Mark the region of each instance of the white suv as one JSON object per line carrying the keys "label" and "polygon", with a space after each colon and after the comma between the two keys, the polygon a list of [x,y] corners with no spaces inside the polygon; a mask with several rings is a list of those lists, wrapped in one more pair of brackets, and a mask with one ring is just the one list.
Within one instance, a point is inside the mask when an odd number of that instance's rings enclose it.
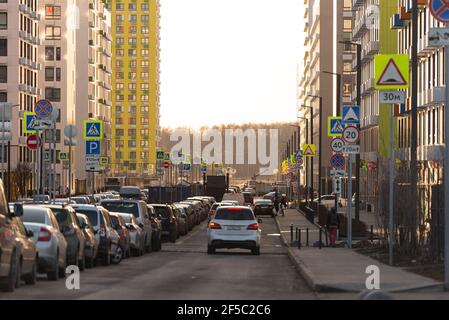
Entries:
{"label": "white suv", "polygon": [[261,219],[257,220],[251,208],[242,206],[226,206],[224,207],[218,207],[213,219],[209,223],[207,231],[208,237],[208,254],[214,254],[217,248],[228,248],[226,249],[237,248],[250,249],[253,255],[260,255],[260,247],[261,231],[259,225],[262,221]]}

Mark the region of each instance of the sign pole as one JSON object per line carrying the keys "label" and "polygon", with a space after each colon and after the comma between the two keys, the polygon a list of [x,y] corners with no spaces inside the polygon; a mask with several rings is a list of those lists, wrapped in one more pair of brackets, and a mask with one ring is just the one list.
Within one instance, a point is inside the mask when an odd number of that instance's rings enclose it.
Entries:
{"label": "sign pole", "polygon": [[394,208],[393,204],[394,190],[394,173],[395,175],[394,168],[395,164],[394,149],[394,133],[393,135],[394,112],[393,105],[391,109],[390,124],[390,150],[389,173],[389,228],[388,226],[389,232],[389,264],[393,266],[393,258],[394,236]]}
{"label": "sign pole", "polygon": [[347,246],[350,250],[352,247],[352,154],[349,154],[348,178],[348,200],[347,229]]}
{"label": "sign pole", "polygon": [[[449,196],[449,147],[448,143],[449,139],[449,112],[448,108],[449,104],[449,85],[447,81],[445,89],[445,97],[446,95],[444,118],[445,116],[444,123],[445,123],[444,130],[446,145],[445,149],[444,164],[444,199],[446,199],[444,207],[444,239],[445,243],[444,248],[444,284],[445,290],[449,290],[449,200],[448,202]],[[446,79],[449,79],[449,44],[445,48],[445,73]]]}
{"label": "sign pole", "polygon": [[56,148],[57,150],[56,143],[56,132],[57,134],[56,125],[56,121],[54,122],[53,137],[53,178],[52,182],[53,196],[53,204],[57,203],[56,202],[56,172],[57,158],[57,154]]}
{"label": "sign pole", "polygon": [[69,196],[69,201],[71,200],[72,188],[72,143],[73,139],[71,136],[69,139],[69,169],[68,167],[69,173],[69,193],[68,198]]}

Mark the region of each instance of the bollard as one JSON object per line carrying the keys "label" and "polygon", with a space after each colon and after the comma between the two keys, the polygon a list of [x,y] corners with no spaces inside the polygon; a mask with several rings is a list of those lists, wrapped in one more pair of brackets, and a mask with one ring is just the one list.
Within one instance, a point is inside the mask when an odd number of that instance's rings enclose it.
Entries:
{"label": "bollard", "polygon": [[371,240],[372,244],[374,240],[373,225],[371,225],[371,226]]}
{"label": "bollard", "polygon": [[309,247],[309,228],[306,228],[306,246]]}
{"label": "bollard", "polygon": [[291,244],[293,244],[293,224],[291,224],[290,227],[290,232]]}
{"label": "bollard", "polygon": [[319,249],[322,249],[322,229],[320,226],[319,231]]}
{"label": "bollard", "polygon": [[301,247],[301,230],[299,227],[298,232],[298,249],[302,248]]}
{"label": "bollard", "polygon": [[295,232],[295,240],[298,241],[298,227],[296,227]]}

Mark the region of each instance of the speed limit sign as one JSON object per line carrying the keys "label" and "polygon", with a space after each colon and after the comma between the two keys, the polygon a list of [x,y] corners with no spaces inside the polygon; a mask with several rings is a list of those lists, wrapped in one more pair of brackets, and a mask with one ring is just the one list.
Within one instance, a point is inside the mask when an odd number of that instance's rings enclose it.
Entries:
{"label": "speed limit sign", "polygon": [[336,138],[334,138],[331,143],[331,147],[332,151],[337,153],[341,153],[344,145],[345,145],[345,143],[342,138],[338,137]]}
{"label": "speed limit sign", "polygon": [[359,140],[359,130],[357,127],[353,126],[349,126],[345,128],[343,132],[343,139],[346,143],[350,144],[354,144],[358,142]]}

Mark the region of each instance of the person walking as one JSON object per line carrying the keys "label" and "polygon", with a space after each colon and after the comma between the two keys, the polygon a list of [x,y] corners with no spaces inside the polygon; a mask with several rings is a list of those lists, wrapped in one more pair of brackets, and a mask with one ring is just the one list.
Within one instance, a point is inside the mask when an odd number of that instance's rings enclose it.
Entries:
{"label": "person walking", "polygon": [[329,211],[328,213],[326,226],[328,230],[329,235],[330,245],[331,247],[335,247],[335,245],[337,238],[337,232],[339,228],[340,222],[339,216],[337,211],[335,207],[332,207]]}
{"label": "person walking", "polygon": [[280,214],[282,214],[282,216],[286,216],[285,215],[284,209],[287,209],[288,205],[287,202],[286,195],[283,194],[281,198],[280,205]]}
{"label": "person walking", "polygon": [[276,188],[274,191],[275,192],[273,202],[274,202],[275,216],[277,216],[279,212],[280,203],[280,199],[279,194]]}

